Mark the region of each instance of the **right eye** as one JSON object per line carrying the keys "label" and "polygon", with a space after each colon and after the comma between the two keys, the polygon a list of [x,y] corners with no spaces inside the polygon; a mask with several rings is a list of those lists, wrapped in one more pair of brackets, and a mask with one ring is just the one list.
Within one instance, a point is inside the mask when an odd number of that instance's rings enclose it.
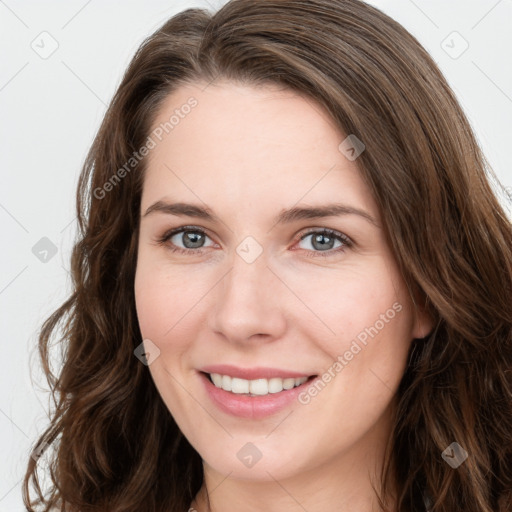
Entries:
{"label": "right eye", "polygon": [[[195,226],[182,226],[168,231],[158,238],[158,243],[165,246],[172,251],[185,254],[190,254],[192,253],[201,254],[204,246],[200,245],[204,243],[205,238],[209,238],[203,230]],[[181,242],[184,246],[183,248],[178,245]]]}

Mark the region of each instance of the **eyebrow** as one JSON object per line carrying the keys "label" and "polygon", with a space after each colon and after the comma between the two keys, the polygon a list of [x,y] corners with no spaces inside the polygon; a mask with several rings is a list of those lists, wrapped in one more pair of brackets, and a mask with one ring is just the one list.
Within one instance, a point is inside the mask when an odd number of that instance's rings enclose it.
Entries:
{"label": "eyebrow", "polygon": [[[336,203],[331,204],[307,207],[303,206],[282,210],[274,220],[274,224],[286,224],[305,219],[317,219],[326,217],[346,215],[357,215],[368,221],[378,227],[376,219],[367,212],[361,209],[352,206]],[[170,203],[160,200],[149,206],[143,216],[146,217],[152,213],[158,212],[178,216],[185,216],[197,218],[213,222],[220,222],[220,220],[209,208],[187,203]]]}

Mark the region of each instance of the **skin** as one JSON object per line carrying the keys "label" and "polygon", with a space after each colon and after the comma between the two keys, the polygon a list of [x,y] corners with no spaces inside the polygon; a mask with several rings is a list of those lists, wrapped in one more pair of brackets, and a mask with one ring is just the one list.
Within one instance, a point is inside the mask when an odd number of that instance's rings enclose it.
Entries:
{"label": "skin", "polygon": [[[158,346],[161,354],[148,366],[156,387],[179,427],[202,458],[211,507],[215,511],[297,511],[302,507],[310,512],[330,510],[358,512],[379,511],[369,475],[378,475],[388,441],[397,388],[406,366],[411,340],[427,335],[433,324],[420,309],[416,314],[382,228],[380,212],[354,161],[349,160],[337,147],[346,138],[319,104],[294,92],[273,86],[257,87],[224,81],[213,84],[196,83],[183,85],[164,101],[153,126],[165,121],[193,95],[199,104],[150,151],[141,202],[141,216],[135,289],[137,311],[142,336]],[[297,401],[280,412],[260,420],[237,418],[220,410],[209,400],[196,369],[209,364],[225,363],[243,367],[268,366],[322,376],[365,328],[372,326],[395,304],[402,308],[307,405]],[[282,209],[298,206],[324,205],[335,201],[366,211],[376,223],[354,214],[275,225],[273,219]],[[155,211],[143,216],[155,201],[186,202],[209,207],[221,220],[217,222]],[[200,254],[180,232],[162,245],[156,241],[170,229],[193,225],[202,228],[207,234]],[[311,228],[329,228],[347,235],[353,244],[335,252],[344,243],[337,240],[326,246],[314,245],[314,235],[299,240]],[[261,245],[262,254],[250,264],[237,254],[236,247],[249,235]],[[237,452],[250,441],[263,455],[250,469],[237,458]],[[208,510],[203,487],[191,505],[200,512]],[[173,244],[181,249],[190,248],[188,255],[170,251]]]}

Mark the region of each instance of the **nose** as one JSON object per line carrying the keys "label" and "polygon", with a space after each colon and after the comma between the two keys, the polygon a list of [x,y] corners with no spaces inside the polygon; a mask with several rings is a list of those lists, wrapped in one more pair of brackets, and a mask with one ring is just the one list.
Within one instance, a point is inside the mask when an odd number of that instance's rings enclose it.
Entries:
{"label": "nose", "polygon": [[284,303],[282,301],[283,285],[267,265],[267,261],[262,255],[250,264],[235,253],[231,268],[216,286],[217,291],[214,297],[215,303],[211,310],[209,318],[209,325],[210,329],[232,343],[245,345],[251,342],[268,342],[282,337],[286,327],[286,320],[283,310]]}

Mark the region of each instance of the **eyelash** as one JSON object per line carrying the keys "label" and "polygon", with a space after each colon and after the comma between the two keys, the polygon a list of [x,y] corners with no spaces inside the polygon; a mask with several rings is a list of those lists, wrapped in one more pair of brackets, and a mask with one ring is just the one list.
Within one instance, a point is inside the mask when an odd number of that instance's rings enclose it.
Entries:
{"label": "eyelash", "polygon": [[[300,235],[295,242],[298,243],[308,236],[314,234],[320,234],[335,238],[344,244],[336,249],[330,249],[326,251],[321,251],[305,250],[313,255],[307,257],[329,257],[343,252],[354,245],[351,239],[344,234],[328,228],[321,228],[319,229],[312,229],[307,232]],[[156,240],[159,245],[167,245],[168,249],[174,252],[182,254],[190,254],[194,253],[200,255],[203,253],[204,248],[192,249],[184,249],[167,243],[174,235],[183,232],[190,232],[199,233],[208,237],[207,233],[202,229],[195,226],[181,226],[183,227],[176,228],[165,233]]]}

